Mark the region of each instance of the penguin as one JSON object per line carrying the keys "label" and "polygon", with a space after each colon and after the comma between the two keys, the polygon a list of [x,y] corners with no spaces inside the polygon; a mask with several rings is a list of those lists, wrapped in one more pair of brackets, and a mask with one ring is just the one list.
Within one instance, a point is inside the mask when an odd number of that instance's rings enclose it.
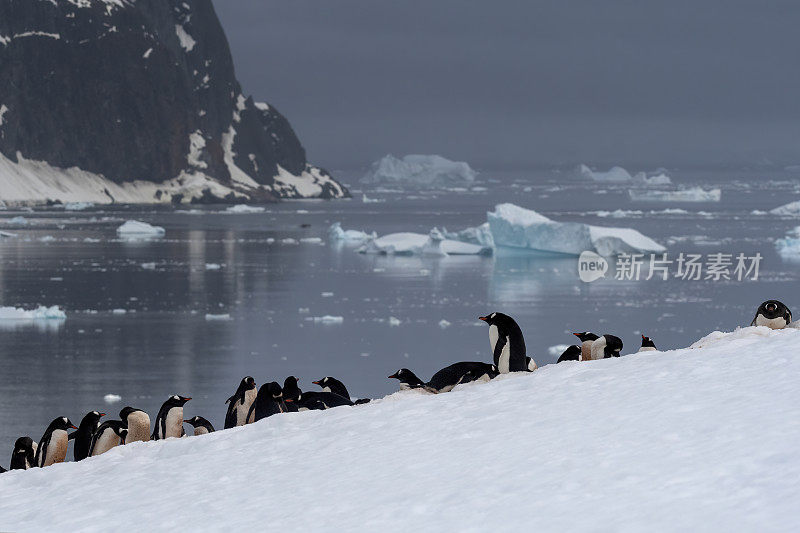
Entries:
{"label": "penguin", "polygon": [[596,334],[586,331],[578,333],[572,333],[581,340],[581,350],[580,361],[591,360],[591,346],[593,342],[599,338]]}
{"label": "penguin", "polygon": [[15,443],[9,468],[12,470],[26,470],[32,468],[37,465],[35,456],[37,448],[36,444],[28,435],[17,439]]}
{"label": "penguin", "polygon": [[75,461],[80,461],[88,457],[94,433],[97,429],[101,417],[105,416],[105,413],[101,413],[97,411],[91,411],[84,416],[79,425],[78,430],[70,434],[70,439],[74,439],[73,452]]}
{"label": "penguin", "polygon": [[68,429],[79,429],[66,417],[58,417],[51,422],[44,434],[37,449],[35,459],[36,465],[40,467],[45,467],[57,463],[63,462],[66,457],[68,442],[69,438],[68,433]]}
{"label": "penguin", "polygon": [[347,398],[352,401],[356,405],[368,403],[372,400],[365,398],[352,400],[347,389],[343,383],[335,378],[329,376],[313,382],[312,383],[321,386],[323,392],[331,392]]}
{"label": "penguin", "polygon": [[119,413],[120,418],[128,429],[128,431],[123,444],[128,444],[132,442],[141,441],[146,442],[150,440],[150,417],[144,410],[126,406]]}
{"label": "penguin", "polygon": [[580,360],[582,350],[581,346],[575,345],[571,345],[563,352],[557,361],[558,364],[564,361],[576,361]]}
{"label": "penguin", "polygon": [[176,395],[172,395],[163,403],[159,411],[154,424],[154,429],[150,439],[155,440],[159,440],[172,437],[182,437],[185,433],[183,426],[183,406],[192,398]]}
{"label": "penguin", "polygon": [[257,395],[257,390],[254,378],[250,376],[246,376],[241,381],[235,393],[224,402],[228,405],[224,427],[226,429],[243,425],[253,421],[248,417],[248,413]]}
{"label": "penguin", "polygon": [[623,344],[620,338],[609,334],[604,334],[596,340],[592,342],[591,349],[591,359],[595,360],[612,357],[620,357],[620,352],[623,346]]}
{"label": "penguin", "polygon": [[247,418],[257,421],[275,414],[284,413],[290,411],[284,400],[282,387],[275,381],[262,385],[259,389],[256,398],[247,414]]}
{"label": "penguin", "polygon": [[782,302],[775,300],[767,300],[759,306],[753,319],[750,326],[765,326],[771,329],[782,329],[792,322],[792,315],[790,310]]}
{"label": "penguin", "polygon": [[284,381],[282,392],[284,401],[289,412],[298,412],[298,405],[292,400],[296,400],[299,396],[301,392],[297,383],[298,379],[294,376],[289,376]]}
{"label": "penguin", "polygon": [[114,447],[124,443],[128,430],[125,426],[123,420],[110,420],[100,424],[93,436],[89,452],[89,456],[96,456],[106,452]]}
{"label": "penguin", "polygon": [[654,343],[651,338],[644,335],[642,335],[642,341],[640,349],[638,350],[639,352],[652,351],[658,351]]}
{"label": "penguin", "polygon": [[528,370],[529,366],[526,357],[525,341],[521,330],[517,323],[510,316],[500,313],[494,312],[486,316],[478,318],[490,325],[489,332],[490,344],[493,355],[493,361],[500,373],[504,373]]}
{"label": "penguin", "polygon": [[328,409],[343,406],[353,406],[353,402],[349,399],[334,393],[328,392],[302,392],[302,390],[296,398],[287,399],[286,402],[291,403],[296,403],[299,410],[315,410]]}
{"label": "penguin", "polygon": [[187,420],[182,421],[193,426],[194,430],[194,436],[197,436],[210,433],[215,431],[214,427],[208,420],[203,417],[199,416],[195,416]]}
{"label": "penguin", "polygon": [[399,379],[401,390],[421,388],[433,393],[442,393],[449,392],[457,385],[467,382],[481,380],[488,381],[499,375],[498,368],[493,364],[478,362],[459,362],[448,366],[436,372],[426,384],[411,371],[404,368],[389,377],[391,379]]}
{"label": "penguin", "polygon": [[534,360],[530,357],[526,356],[526,363],[527,371],[532,372],[539,368],[538,367],[538,366]]}

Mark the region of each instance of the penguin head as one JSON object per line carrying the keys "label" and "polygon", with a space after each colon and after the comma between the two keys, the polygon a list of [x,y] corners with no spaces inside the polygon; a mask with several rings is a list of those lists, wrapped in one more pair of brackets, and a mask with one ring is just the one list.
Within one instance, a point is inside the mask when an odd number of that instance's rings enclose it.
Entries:
{"label": "penguin head", "polygon": [[200,427],[204,426],[204,424],[208,423],[208,421],[202,417],[198,416],[194,416],[194,417],[184,420],[184,422],[189,424],[196,428],[196,427],[200,426]]}
{"label": "penguin head", "polygon": [[501,318],[507,316],[500,313],[494,312],[487,315],[479,317],[479,319],[485,322],[490,325],[495,325],[503,319]]}
{"label": "penguin head", "polygon": [[105,413],[101,413],[97,411],[91,411],[85,415],[81,421],[80,426],[87,427],[87,426],[91,427],[97,425],[101,417],[105,416]]}
{"label": "penguin head", "polygon": [[126,421],[128,416],[133,413],[142,410],[128,406],[126,406],[120,411],[119,415],[121,420]]}
{"label": "penguin head", "polygon": [[387,378],[392,379],[397,379],[403,385],[405,385],[411,388],[416,388],[424,386],[424,382],[417,377],[412,371],[406,368],[402,368]]}
{"label": "penguin head", "polygon": [[61,430],[66,431],[70,429],[78,429],[70,420],[69,418],[65,417],[59,417],[54,419],[50,426],[53,430]]}
{"label": "penguin head", "polygon": [[644,335],[642,335],[642,340],[641,347],[650,347],[654,348],[656,347],[652,339],[651,338]]}
{"label": "penguin head", "polygon": [[128,433],[128,428],[126,427],[117,427],[119,428],[114,428],[115,433],[122,439],[124,440],[126,437]]}
{"label": "penguin head", "polygon": [[242,379],[240,386],[243,390],[251,390],[255,388],[256,384],[254,378],[250,376],[246,376],[246,377]]}
{"label": "penguin head", "polygon": [[277,399],[283,397],[283,390],[277,382],[274,381],[267,384],[267,391],[273,399]]}
{"label": "penguin head", "polygon": [[759,314],[763,316],[767,319],[773,319],[783,317],[788,313],[791,318],[791,313],[785,304],[777,300],[767,300],[760,305],[757,311],[757,315]]}
{"label": "penguin head", "polygon": [[13,454],[24,454],[28,451],[33,449],[33,441],[28,435],[23,437],[19,437],[15,442]]}
{"label": "penguin head", "polygon": [[171,395],[165,403],[173,407],[182,407],[186,403],[192,399],[191,397],[185,397],[178,395]]}
{"label": "penguin head", "polygon": [[343,383],[335,378],[328,376],[313,382],[315,384],[319,386],[324,390],[338,394],[342,396],[349,397],[349,393]]}
{"label": "penguin head", "polygon": [[600,337],[595,334],[587,331],[583,331],[585,332],[582,332],[572,333],[582,341],[580,342],[592,341],[596,340]]}
{"label": "penguin head", "polygon": [[285,401],[291,402],[300,399],[301,395],[301,391],[298,385],[298,379],[294,376],[290,376],[285,379],[282,392],[284,397]]}

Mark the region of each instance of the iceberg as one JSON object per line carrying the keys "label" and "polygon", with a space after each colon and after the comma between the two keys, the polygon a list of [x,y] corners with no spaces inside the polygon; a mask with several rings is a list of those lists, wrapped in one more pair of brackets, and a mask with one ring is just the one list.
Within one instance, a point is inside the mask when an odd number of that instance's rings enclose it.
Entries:
{"label": "iceberg", "polygon": [[63,205],[66,211],[80,211],[88,209],[94,206],[95,204],[91,202],[69,202]]}
{"label": "iceberg", "polygon": [[577,178],[590,181],[605,183],[630,183],[643,186],[660,186],[672,184],[672,180],[666,173],[665,169],[658,169],[654,175],[649,176],[644,172],[639,172],[632,176],[625,168],[617,166],[612,167],[607,171],[595,171],[586,165],[582,164],[575,169],[573,173]]}
{"label": "iceberg", "polygon": [[437,155],[406,155],[401,159],[388,155],[373,163],[370,169],[360,181],[364,184],[377,185],[393,185],[418,188],[443,188],[467,185],[473,183],[477,174],[466,162],[452,161]]}
{"label": "iceberg", "polygon": [[650,252],[665,252],[665,248],[653,240],[634,229],[596,226],[573,222],[560,222],[554,221],[532,210],[526,209],[510,203],[496,205],[494,212],[487,213],[488,221],[496,247],[504,247],[575,255],[579,255],[584,251],[593,250],[601,255],[608,256],[623,253]]}
{"label": "iceberg", "polygon": [[443,229],[444,234],[447,239],[459,241],[478,245],[490,248],[494,248],[494,240],[488,222],[476,227],[467,228],[456,232],[449,232],[445,229]]}
{"label": "iceberg", "polygon": [[67,314],[57,306],[46,307],[41,305],[36,308],[31,310],[26,310],[21,308],[9,307],[0,307],[0,320],[31,320],[54,319],[65,319]]}
{"label": "iceberg", "polygon": [[165,233],[164,227],[154,226],[144,222],[133,220],[129,220],[117,228],[117,234],[124,237],[156,237],[163,236]]}
{"label": "iceberg", "polygon": [[360,247],[357,252],[367,254],[396,255],[419,255],[432,256],[465,255],[491,255],[492,251],[489,247],[448,239],[437,228],[433,228],[428,235],[408,232],[393,233],[373,239]]}
{"label": "iceberg", "polygon": [[238,205],[230,206],[224,210],[228,213],[240,214],[261,213],[265,211],[265,207],[252,206],[244,204],[236,204]]}
{"label": "iceberg", "polygon": [[694,187],[692,188],[682,189],[671,191],[631,190],[628,191],[631,201],[659,202],[719,202],[721,199],[721,188],[705,190],[700,187]]}
{"label": "iceberg", "polygon": [[328,234],[330,240],[335,241],[361,242],[377,238],[377,234],[374,232],[370,234],[362,231],[354,230],[344,230],[339,222],[335,222],[329,227]]}
{"label": "iceberg", "polygon": [[800,225],[787,233],[787,235],[783,238],[776,240],[775,245],[779,254],[787,256],[800,256]]}
{"label": "iceberg", "polygon": [[778,207],[773,209],[768,212],[771,214],[790,217],[800,216],[800,201],[796,201]]}

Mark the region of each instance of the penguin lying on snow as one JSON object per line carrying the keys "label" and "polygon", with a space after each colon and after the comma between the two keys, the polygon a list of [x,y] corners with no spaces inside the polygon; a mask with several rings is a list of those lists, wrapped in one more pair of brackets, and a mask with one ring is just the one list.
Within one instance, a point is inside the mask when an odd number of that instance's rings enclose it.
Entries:
{"label": "penguin lying on snow", "polygon": [[494,312],[488,315],[478,318],[490,325],[489,330],[490,344],[493,355],[493,361],[499,372],[504,373],[529,370],[531,364],[527,358],[524,338],[521,330],[517,323],[510,316],[500,313]]}
{"label": "penguin lying on snow", "polygon": [[96,456],[106,452],[114,447],[124,443],[128,430],[123,421],[119,420],[110,420],[100,424],[93,436],[89,452],[89,456]]}
{"label": "penguin lying on snow", "polygon": [[348,391],[344,384],[342,382],[335,378],[328,376],[316,381],[311,382],[321,387],[323,392],[331,392],[347,398],[357,405],[368,403],[372,400],[368,398],[352,400]]}
{"label": "penguin lying on snow", "polygon": [[252,422],[248,414],[257,394],[255,379],[250,376],[245,376],[241,381],[235,393],[231,397],[226,400],[228,407],[226,415],[224,428],[227,429],[232,427],[241,426],[246,424]]}
{"label": "penguin lying on snow", "polygon": [[487,381],[499,375],[497,367],[491,364],[479,362],[458,362],[444,368],[435,373],[427,383],[424,382],[409,369],[402,368],[388,378],[397,379],[400,383],[401,390],[422,388],[432,393],[441,393],[448,392],[458,385],[464,383],[483,379]]}
{"label": "penguin lying on snow", "polygon": [[185,433],[183,426],[183,405],[192,398],[176,395],[172,395],[164,402],[159,411],[155,421],[155,426],[150,439],[157,440],[173,437],[182,437]]}
{"label": "penguin lying on snow", "polygon": [[350,399],[331,392],[302,392],[297,383],[297,377],[291,376],[285,380],[283,391],[283,398],[289,409],[302,410],[306,410],[327,409],[345,405],[352,406],[353,402]]}
{"label": "penguin lying on snow", "polygon": [[32,468],[37,465],[35,457],[37,448],[36,443],[28,436],[20,437],[16,440],[12,454],[10,465],[10,470],[18,470],[16,469],[26,470]]}
{"label": "penguin lying on snow", "polygon": [[119,413],[120,418],[128,429],[128,432],[125,438],[124,444],[128,444],[132,442],[141,441],[146,442],[150,440],[150,417],[144,410],[126,406]]}
{"label": "penguin lying on snow", "polygon": [[644,335],[642,335],[642,342],[639,352],[652,351],[658,351],[654,343],[651,338]]}
{"label": "penguin lying on snow", "polygon": [[577,345],[571,345],[563,352],[557,361],[558,364],[564,361],[579,361],[582,352],[582,348]]}
{"label": "penguin lying on snow", "polygon": [[194,436],[196,436],[210,433],[215,431],[214,427],[208,420],[203,417],[199,416],[195,416],[187,420],[183,421],[193,426],[194,430]]}
{"label": "penguin lying on snow", "polygon": [[278,383],[273,381],[262,385],[259,389],[255,400],[251,406],[247,416],[248,420],[252,419],[257,421],[270,416],[281,413],[288,412],[289,408],[284,401],[283,391],[281,387]]}
{"label": "penguin lying on snow", "polygon": [[84,459],[90,455],[90,450],[93,436],[97,429],[100,422],[100,418],[106,415],[97,411],[91,411],[84,416],[79,425],[78,430],[70,434],[69,438],[75,441],[73,446],[74,460],[79,461]]}
{"label": "penguin lying on snow", "polygon": [[45,467],[57,463],[63,462],[66,457],[68,442],[69,438],[68,433],[68,429],[79,429],[66,417],[58,417],[51,422],[44,434],[37,449],[35,460],[38,467]]}
{"label": "penguin lying on snow", "polygon": [[620,354],[623,344],[620,338],[613,335],[605,334],[592,342],[591,349],[591,359],[595,360],[612,357],[620,357]]}
{"label": "penguin lying on snow", "polygon": [[586,331],[578,333],[572,333],[581,340],[581,348],[580,361],[584,361],[591,360],[591,346],[593,342],[599,338],[596,334]]}
{"label": "penguin lying on snow", "polygon": [[775,300],[767,300],[760,305],[757,310],[755,316],[750,325],[753,326],[765,326],[774,329],[782,329],[792,322],[792,315],[790,310],[782,302]]}

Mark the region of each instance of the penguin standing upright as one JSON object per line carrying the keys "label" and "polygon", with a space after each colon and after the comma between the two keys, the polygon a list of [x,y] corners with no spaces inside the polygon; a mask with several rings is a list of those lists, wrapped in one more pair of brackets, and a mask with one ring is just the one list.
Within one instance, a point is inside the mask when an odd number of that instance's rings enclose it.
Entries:
{"label": "penguin standing upright", "polygon": [[788,307],[781,302],[776,300],[767,300],[759,306],[753,319],[750,326],[765,326],[771,329],[782,329],[792,322],[792,315]]}
{"label": "penguin standing upright", "polygon": [[270,416],[281,413],[288,412],[289,409],[284,400],[282,388],[278,383],[274,381],[266,384],[262,384],[254,401],[247,415],[248,419],[252,419],[257,421]]}
{"label": "penguin standing upright", "polygon": [[295,401],[299,398],[301,392],[298,383],[298,379],[294,376],[289,376],[284,381],[282,391],[283,399],[289,412],[297,412],[299,409]]}
{"label": "penguin standing upright", "polygon": [[642,335],[642,341],[640,349],[638,350],[639,352],[652,351],[658,351],[654,343],[651,338],[644,335]]}
{"label": "penguin standing upright", "polygon": [[57,463],[63,462],[66,457],[69,437],[68,432],[69,429],[79,429],[66,417],[58,417],[52,421],[46,430],[38,446],[35,459],[37,466],[44,467]]}
{"label": "penguin standing upright", "polygon": [[595,360],[612,357],[620,357],[620,354],[623,344],[620,338],[613,335],[605,334],[592,342],[591,349],[591,359]]}
{"label": "penguin standing upright", "polygon": [[572,333],[581,340],[581,348],[580,361],[584,361],[591,360],[591,347],[593,342],[599,338],[596,334],[586,331],[578,333]]}
{"label": "penguin standing upright", "polygon": [[153,432],[151,436],[151,440],[159,440],[172,437],[182,437],[185,433],[183,426],[183,406],[192,398],[176,395],[172,395],[163,403],[155,420]]}
{"label": "penguin standing upright", "polygon": [[16,469],[26,470],[32,468],[37,465],[35,456],[37,448],[36,443],[28,436],[20,437],[16,440],[12,454],[10,465],[10,470],[18,470]]}
{"label": "penguin standing upright", "polygon": [[501,374],[510,372],[525,371],[531,367],[527,359],[524,337],[518,324],[510,316],[500,313],[494,312],[479,319],[489,324],[489,334],[494,363]]}
{"label": "penguin standing upright", "polygon": [[123,421],[119,420],[111,420],[101,423],[94,435],[91,444],[89,454],[91,456],[96,456],[106,452],[114,447],[124,443],[128,430]]}
{"label": "penguin standing upright", "polygon": [[582,348],[577,345],[571,345],[563,352],[557,361],[559,363],[566,361],[579,361],[582,352]]}
{"label": "penguin standing upright", "polygon": [[194,430],[194,436],[197,436],[210,433],[215,431],[214,427],[208,420],[203,417],[199,416],[195,416],[189,419],[183,421],[186,423],[188,423],[193,426]]}
{"label": "penguin standing upright", "polygon": [[228,405],[224,427],[226,429],[244,425],[253,421],[247,417],[253,403],[257,395],[257,391],[254,378],[250,376],[246,376],[241,381],[235,393],[225,401]]}
{"label": "penguin standing upright", "polygon": [[91,411],[84,416],[80,423],[77,431],[70,435],[70,438],[74,438],[73,452],[75,461],[79,461],[84,459],[89,456],[93,436],[100,422],[100,418],[106,415],[97,411]]}
{"label": "penguin standing upright", "polygon": [[120,418],[128,429],[128,432],[124,440],[124,444],[128,444],[132,442],[141,441],[146,442],[150,440],[151,431],[150,430],[150,417],[144,410],[126,406],[119,413]]}

